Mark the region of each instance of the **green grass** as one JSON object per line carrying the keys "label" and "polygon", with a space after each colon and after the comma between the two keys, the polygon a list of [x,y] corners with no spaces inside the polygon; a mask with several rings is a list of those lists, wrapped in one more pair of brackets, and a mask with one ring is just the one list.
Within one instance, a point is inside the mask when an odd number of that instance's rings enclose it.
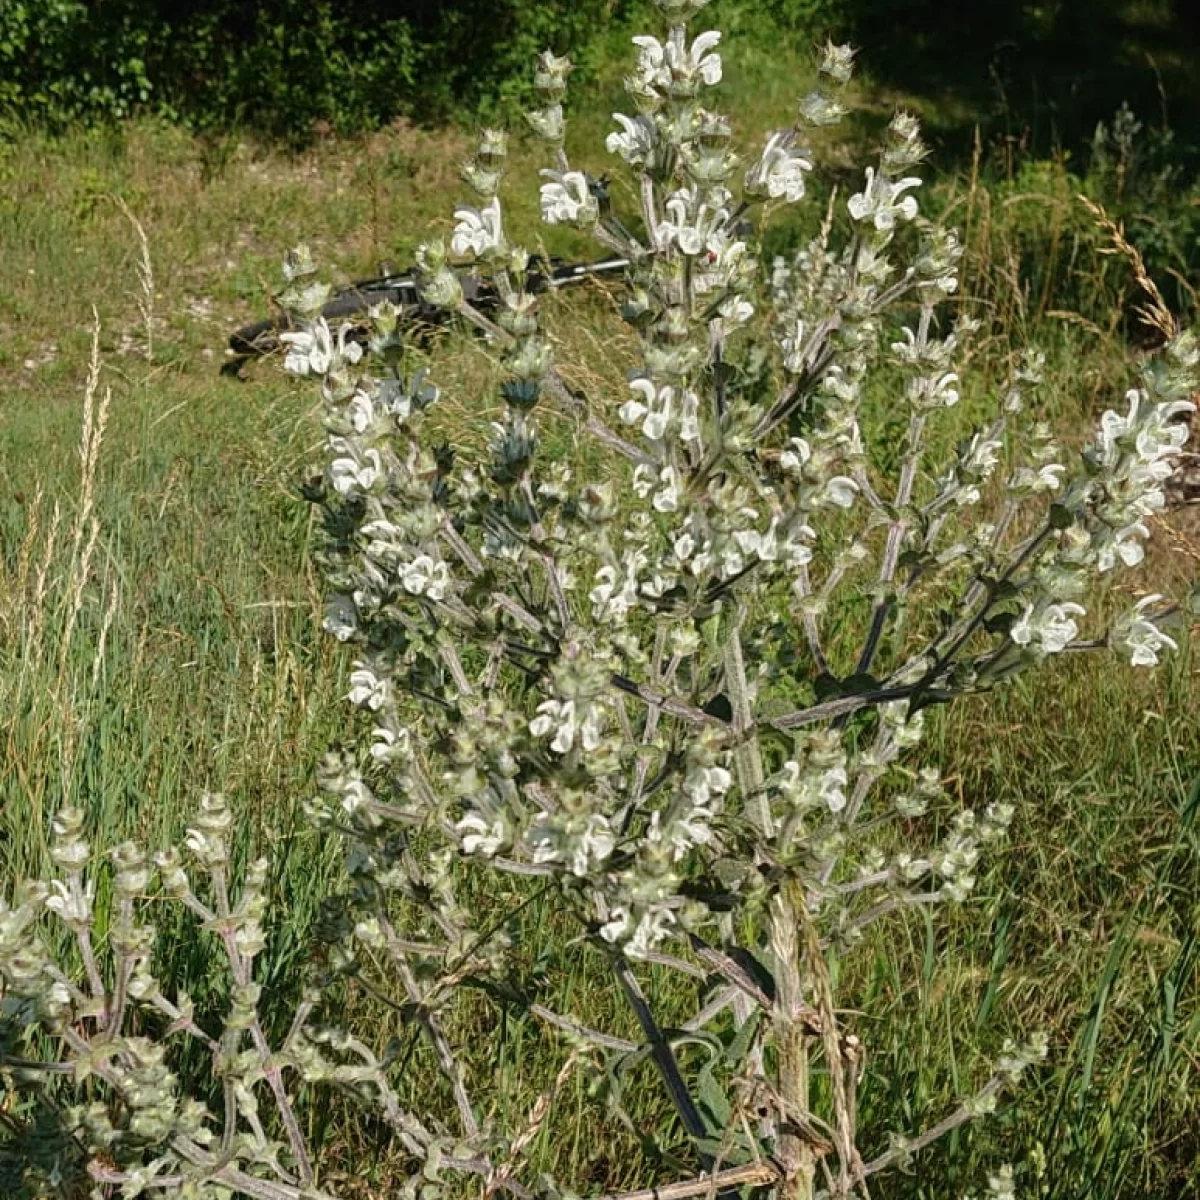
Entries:
{"label": "green grass", "polygon": [[[50,142],[35,135],[0,148],[0,552],[0,877],[6,885],[43,865],[49,816],[66,801],[85,807],[98,845],[136,834],[155,846],[177,841],[202,790],[225,790],[237,810],[240,853],[273,849],[278,916],[264,963],[274,1019],[282,1019],[300,977],[315,909],[338,867],[300,815],[318,757],[352,729],[341,695],[348,663],[319,633],[320,587],[308,560],[310,515],[293,488],[320,445],[311,392],[261,364],[243,382],[218,375],[227,332],[263,313],[283,248],[304,237],[335,272],[358,277],[385,256],[403,261],[429,226],[447,227],[464,135],[399,127],[293,157],[236,140],[216,150],[166,126],[142,124]],[[959,913],[881,927],[841,968],[843,993],[861,997],[868,1060],[862,1088],[864,1149],[877,1152],[884,1129],[918,1130],[982,1077],[1005,1037],[1048,1029],[1053,1059],[997,1118],[945,1141],[880,1194],[933,1200],[978,1187],[987,1167],[1016,1160],[1027,1195],[1039,1194],[1028,1164],[1043,1154],[1045,1196],[1183,1200],[1200,1188],[1199,1124],[1200,805],[1200,693],[1194,656],[1186,649],[1156,674],[1132,675],[1101,660],[1061,662],[1016,687],[938,715],[928,747],[964,804],[1006,799],[1018,805],[1013,845],[990,864],[976,898]],[[1029,334],[1051,350],[1044,416],[1073,440],[1119,392],[1125,350],[1116,324],[1096,321],[1126,296],[1120,270],[1093,257],[1098,242],[1060,180],[1050,179],[1031,219],[1003,182],[991,185],[985,172],[939,180],[934,205],[952,207],[969,232],[969,289],[989,322],[968,370],[979,397],[960,414],[964,425],[988,410],[1011,351]],[[531,1163],[601,1189],[633,1186],[638,1137],[607,1122],[579,1084],[532,1150]],[[472,1064],[495,1074],[496,1115],[516,1119],[530,1108],[557,1044],[544,1030],[476,998],[455,1016],[466,1039],[499,1046],[499,1061]],[[632,1034],[631,1022],[588,955],[568,947],[552,901],[531,903],[524,928],[531,963],[560,1003],[596,1026]],[[448,334],[430,349],[446,399],[441,419],[467,454],[482,444],[497,368],[477,341]],[[572,295],[551,329],[596,395],[622,388],[621,334],[606,296]],[[376,1131],[341,1105],[315,1102],[306,1118],[324,1130],[328,1170],[358,1173],[362,1195],[389,1195],[390,1158],[375,1152]],[[786,122],[798,59],[772,64],[751,46],[739,64],[764,84],[735,93],[745,130]],[[81,469],[77,450],[94,308],[99,316],[102,366],[92,408],[113,394],[94,476]],[[1177,592],[1200,561],[1195,533],[1177,521],[1138,582]],[[143,223],[154,268],[154,359],[148,363],[138,296],[138,236],[115,196]],[[647,1067],[629,1079],[641,1127],[670,1131],[669,1107]],[[164,939],[165,976],[203,990],[206,965],[197,943]],[[665,1023],[687,1002],[679,984],[653,976],[650,994]],[[437,1094],[431,1063],[417,1051],[404,1084],[414,1095]],[[599,168],[599,122],[576,130],[594,149],[580,161]],[[514,222],[533,229],[534,197],[514,204]],[[546,421],[558,446],[571,444],[569,423]],[[1049,211],[1075,239],[1045,237]],[[887,388],[869,421],[886,428]]]}

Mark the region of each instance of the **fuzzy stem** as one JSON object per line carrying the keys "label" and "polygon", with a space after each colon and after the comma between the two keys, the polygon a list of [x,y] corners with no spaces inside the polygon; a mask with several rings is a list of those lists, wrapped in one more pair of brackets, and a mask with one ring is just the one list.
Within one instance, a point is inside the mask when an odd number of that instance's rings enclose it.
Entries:
{"label": "fuzzy stem", "polygon": [[597,1200],[687,1200],[691,1197],[715,1195],[738,1186],[756,1187],[768,1184],[780,1178],[778,1168],[768,1163],[741,1166],[703,1175],[696,1179],[681,1181],[656,1187],[600,1196]]}
{"label": "fuzzy stem", "polygon": [[752,728],[754,716],[740,634],[745,615],[745,608],[738,608],[726,641],[724,658],[725,680],[733,716],[733,731],[740,741],[734,753],[735,763],[741,794],[764,838],[770,841],[774,834],[774,823],[763,787],[765,775],[757,736],[747,736]]}
{"label": "fuzzy stem", "polygon": [[797,1129],[795,1120],[787,1114],[807,1114],[810,1109],[810,1088],[809,1035],[804,1022],[808,1008],[804,1001],[799,942],[800,916],[796,906],[804,902],[794,881],[790,881],[771,900],[769,912],[769,942],[773,963],[776,991],[773,1021],[778,1062],[777,1086],[784,1106],[783,1129],[778,1142],[778,1157],[785,1171],[776,1191],[780,1200],[812,1200],[816,1162],[812,1146]]}

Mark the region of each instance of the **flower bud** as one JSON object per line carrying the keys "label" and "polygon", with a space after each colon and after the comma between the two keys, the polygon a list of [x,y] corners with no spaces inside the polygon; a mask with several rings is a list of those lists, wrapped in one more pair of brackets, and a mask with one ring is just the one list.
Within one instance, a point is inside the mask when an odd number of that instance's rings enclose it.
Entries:
{"label": "flower bud", "polygon": [[542,109],[526,111],[524,115],[526,121],[537,136],[554,145],[561,145],[565,131],[565,122],[562,104],[555,104]]}
{"label": "flower bud", "polygon": [[316,274],[318,269],[309,247],[305,244],[301,244],[287,252],[282,267],[282,272],[286,282],[290,284]]}
{"label": "flower bud", "polygon": [[421,295],[427,302],[437,308],[456,309],[461,306],[463,299],[462,287],[457,275],[448,267],[443,266],[433,274],[424,278],[420,285]]}
{"label": "flower bud", "polygon": [[832,80],[835,84],[842,85],[848,83],[853,73],[853,62],[856,52],[849,44],[836,45],[831,41],[827,41],[823,49],[818,71]]}
{"label": "flower bud", "polygon": [[568,57],[558,57],[549,50],[545,50],[537,59],[534,81],[534,86],[549,103],[558,104],[565,92],[567,78],[574,66]]}
{"label": "flower bud", "polygon": [[83,815],[80,809],[73,807],[68,807],[59,811],[53,821],[52,828],[55,836],[51,851],[51,856],[54,862],[65,870],[72,872],[80,871],[88,861],[90,850],[87,842],[82,839]]}

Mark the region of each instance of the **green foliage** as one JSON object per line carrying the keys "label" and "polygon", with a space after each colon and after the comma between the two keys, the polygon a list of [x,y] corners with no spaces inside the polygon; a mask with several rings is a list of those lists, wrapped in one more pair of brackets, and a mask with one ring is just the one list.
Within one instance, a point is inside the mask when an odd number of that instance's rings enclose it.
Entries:
{"label": "green foliage", "polygon": [[90,6],[75,0],[12,0],[0,8],[0,113],[18,114],[26,117],[63,121],[94,116],[122,118],[148,102],[153,85],[146,65],[152,39],[152,26],[138,18],[129,5],[104,6],[102,18]]}
{"label": "green foliage", "polygon": [[[597,72],[610,38],[646,10],[646,0],[401,0],[362,0],[352,6],[332,0],[268,0],[252,5],[216,0],[169,4],[161,0],[8,0],[0,6],[0,116],[61,126],[75,119],[115,119],[146,108],[206,127],[244,126],[299,140],[311,136],[315,122],[344,132],[377,126],[399,115],[421,120],[478,115],[523,95],[529,56],[547,47],[572,53],[584,78]],[[1017,137],[1028,122],[1041,150],[1057,141],[1082,146],[1099,120],[1127,97],[1140,114],[1155,110],[1160,83],[1172,98],[1175,127],[1186,128],[1195,109],[1187,90],[1200,32],[1193,6],[1183,0],[1107,0],[1103,3],[968,5],[912,0],[900,22],[886,0],[724,0],[719,9],[726,28],[764,48],[799,50],[829,34],[871,48],[863,67],[876,78],[930,99],[929,127],[943,132],[955,150],[967,149],[975,125]]]}
{"label": "green foliage", "polygon": [[1110,235],[1089,205],[1098,205],[1139,250],[1148,273],[1172,310],[1185,318],[1196,312],[1196,281],[1200,276],[1200,183],[1186,153],[1170,128],[1144,127],[1124,105],[1110,121],[1098,123],[1088,147],[1077,155],[1061,150],[1050,158],[1039,157],[1001,140],[980,154],[965,197],[958,193],[955,203],[964,203],[975,256],[968,286],[975,298],[985,302],[996,327],[1026,327],[1048,315],[1121,335],[1139,346],[1156,345],[1161,336],[1138,315],[1146,296],[1124,259],[1110,253]]}
{"label": "green foliage", "polygon": [[562,0],[533,4],[520,0],[435,5],[416,0],[400,5],[368,0],[350,7],[328,0],[272,0],[251,6],[216,0],[173,6],[157,0],[117,0],[97,6],[73,0],[14,0],[0,8],[0,114],[62,126],[72,121],[121,118],[145,108],[205,126],[243,125],[293,137],[308,137],[319,122],[344,132],[376,126],[400,114],[426,118],[466,112],[508,96],[531,56],[548,45],[580,47],[585,66],[598,34],[637,5],[627,0]]}

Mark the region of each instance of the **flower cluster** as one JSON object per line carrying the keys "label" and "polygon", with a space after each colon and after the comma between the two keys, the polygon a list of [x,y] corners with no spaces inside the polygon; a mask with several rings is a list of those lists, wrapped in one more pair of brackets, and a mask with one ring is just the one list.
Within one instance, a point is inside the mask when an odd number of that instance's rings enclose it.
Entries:
{"label": "flower cluster", "polygon": [[[253,976],[254,962],[265,946],[267,862],[256,859],[235,880],[230,869],[233,815],[221,795],[205,795],[180,850],[173,848],[151,856],[134,843],[123,843],[109,853],[107,867],[95,864],[84,834],[84,813],[68,807],[54,817],[51,857],[62,876],[0,898],[0,979],[5,995],[5,1015],[55,1034],[58,1061],[25,1064],[28,1070],[66,1068],[80,1085],[80,1102],[63,1109],[64,1131],[87,1153],[92,1180],[131,1197],[162,1189],[182,1195],[235,1194],[285,1200],[303,1190],[315,1200],[333,1200],[320,1189],[283,1075],[284,1066],[301,1068],[303,1028],[314,1004],[307,1000],[288,1036],[272,1047],[257,1012],[262,989]],[[228,983],[228,1010],[212,1032],[198,1018],[191,998],[174,984],[155,975],[156,939],[151,897],[159,909],[165,899],[176,902],[217,939]],[[191,1041],[211,1058],[227,1102],[218,1112],[184,1091],[172,1064],[179,1061],[177,1047]],[[263,1102],[275,1108],[284,1142],[269,1137],[259,1112]],[[106,895],[107,912],[93,910],[98,889]],[[64,933],[75,953],[62,954]]]}

